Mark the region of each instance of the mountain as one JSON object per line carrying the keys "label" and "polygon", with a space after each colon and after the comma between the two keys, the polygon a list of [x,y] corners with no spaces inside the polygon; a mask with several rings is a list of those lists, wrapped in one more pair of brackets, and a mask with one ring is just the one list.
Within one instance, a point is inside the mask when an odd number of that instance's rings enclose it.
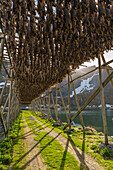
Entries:
{"label": "mountain", "polygon": [[[81,78],[74,81],[74,85],[78,99],[80,106],[82,106],[85,102],[94,92],[99,86],[100,82],[99,81],[99,71],[97,70]],[[105,99],[105,103],[108,104],[112,104],[113,106],[113,90],[110,83],[108,83],[106,87],[104,89]],[[90,67],[89,67],[78,70],[76,70],[76,73],[72,74],[72,79],[74,79],[87,73],[91,71],[91,70],[95,70],[97,68],[94,66]],[[65,101],[65,104],[68,105],[68,85],[67,85],[62,88],[61,87],[61,91]],[[72,86],[70,88],[71,108],[76,107],[76,105],[74,93]],[[101,103],[100,96],[100,92],[90,104],[91,106],[95,105],[97,106]],[[102,71],[103,75],[103,82],[107,77],[106,70],[104,70]],[[64,81],[59,85],[62,86],[68,82],[68,77],[66,77]],[[58,94],[58,98],[60,103],[61,103],[60,96],[59,92]]]}

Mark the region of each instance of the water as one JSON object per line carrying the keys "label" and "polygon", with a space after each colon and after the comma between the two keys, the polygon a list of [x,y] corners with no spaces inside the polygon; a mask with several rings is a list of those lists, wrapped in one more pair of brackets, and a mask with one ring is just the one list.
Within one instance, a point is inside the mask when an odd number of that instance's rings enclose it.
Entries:
{"label": "water", "polygon": [[[101,110],[89,110],[87,111],[82,111],[82,116],[84,121],[84,125],[87,127],[88,126],[95,128],[98,132],[103,132],[103,125],[102,114]],[[109,136],[113,136],[113,110],[106,110],[107,125],[108,129],[108,134]],[[64,111],[58,111],[58,115],[59,119],[63,122],[67,122],[66,118],[65,113]],[[78,116],[74,121],[74,123],[79,124],[81,124],[80,120],[80,116]],[[71,117],[73,117],[77,111],[72,111],[71,113]],[[51,113],[53,117],[54,118],[55,118],[55,114],[54,111],[51,111]]]}

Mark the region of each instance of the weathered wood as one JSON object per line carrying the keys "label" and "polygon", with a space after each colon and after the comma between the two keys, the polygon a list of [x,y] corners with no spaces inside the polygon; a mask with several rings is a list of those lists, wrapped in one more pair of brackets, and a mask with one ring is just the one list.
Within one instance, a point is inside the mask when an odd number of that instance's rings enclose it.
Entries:
{"label": "weathered wood", "polygon": [[13,94],[11,102],[11,127],[13,125],[14,117],[14,108],[13,110],[14,106],[14,94]]}
{"label": "weathered wood", "polygon": [[51,96],[54,108],[56,117],[56,121],[58,121],[57,112],[56,114],[56,109],[54,101],[53,94],[51,92]]}
{"label": "weathered wood", "polygon": [[68,106],[69,112],[69,126],[71,129],[71,112],[70,99],[70,76],[68,72],[68,102],[69,108]]}
{"label": "weathered wood", "polygon": [[1,112],[3,114],[4,111],[8,103],[9,95],[8,96],[6,100],[3,108]]}
{"label": "weathered wood", "polygon": [[7,130],[4,120],[3,115],[1,111],[1,108],[0,111],[0,119],[4,130],[5,136],[7,132]]}
{"label": "weathered wood", "polygon": [[[48,106],[49,112],[49,116],[51,116],[50,103],[50,95],[49,93],[48,100]],[[50,92],[50,89],[49,90]]]}
{"label": "weathered wood", "polygon": [[[9,136],[9,128],[10,124],[11,110],[11,105],[12,91],[12,81],[10,81],[10,85],[9,98],[9,103],[8,110],[7,123],[7,136]],[[11,72],[11,78],[12,76],[12,70]]]}
{"label": "weathered wood", "polygon": [[1,61],[6,73],[8,76],[9,79],[10,77],[8,70],[7,70],[3,61]]}
{"label": "weathered wood", "polygon": [[[91,96],[80,109],[81,110],[77,111],[77,113],[72,117],[71,121],[72,121],[81,113],[92,100],[97,96],[100,91],[100,87],[98,87],[98,88]],[[103,83],[103,87],[105,87],[113,77],[113,71],[105,80]],[[69,122],[64,128],[64,129],[69,126]]]}
{"label": "weathered wood", "polygon": [[[80,108],[77,96],[76,92],[73,81],[71,84],[72,84],[73,89],[76,102],[78,110],[79,112],[80,110]],[[84,124],[83,119],[81,113],[80,114],[80,118],[83,129],[84,129]],[[72,81],[72,76],[70,76],[70,77]]]}
{"label": "weathered wood", "polygon": [[59,84],[58,83],[58,87],[61,98],[62,102],[65,112],[68,123],[69,124],[70,123],[67,113],[65,105],[61,91]]}
{"label": "weathered wood", "polygon": [[58,85],[56,85],[56,105],[55,109],[56,113],[56,121],[58,121],[58,116],[57,103],[57,89]]}
{"label": "weathered wood", "polygon": [[[106,63],[103,53],[101,56],[104,64],[106,64]],[[110,74],[109,70],[107,68],[106,70],[108,77]],[[113,80],[111,78],[110,82],[113,89]]]}
{"label": "weathered wood", "polygon": [[104,128],[105,140],[105,144],[108,145],[108,141],[107,128],[107,124],[106,117],[105,108],[104,95],[104,88],[102,82],[102,76],[101,63],[100,57],[98,57],[99,70],[99,74],[100,86],[101,98],[102,110],[103,124]]}
{"label": "weathered wood", "polygon": [[3,96],[7,83],[7,81],[5,81],[5,83],[0,96],[0,106],[2,101]]}
{"label": "weathered wood", "polygon": [[0,54],[0,78],[1,76],[1,72],[2,66],[3,54],[4,44],[5,40],[3,38],[1,41]]}

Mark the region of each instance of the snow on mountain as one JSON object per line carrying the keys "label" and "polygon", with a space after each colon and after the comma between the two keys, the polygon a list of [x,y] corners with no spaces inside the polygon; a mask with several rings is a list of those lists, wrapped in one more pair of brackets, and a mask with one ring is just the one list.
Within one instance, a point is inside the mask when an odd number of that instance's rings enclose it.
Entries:
{"label": "snow on mountain", "polygon": [[[86,79],[82,79],[81,83],[79,87],[74,90],[76,90],[76,94],[79,94],[84,92],[85,91],[89,91],[94,89],[95,87],[95,85],[91,84],[90,83],[94,77],[98,75],[98,73],[94,73],[93,76],[90,77]],[[74,95],[74,91],[71,92],[73,93],[70,95],[71,99]]]}

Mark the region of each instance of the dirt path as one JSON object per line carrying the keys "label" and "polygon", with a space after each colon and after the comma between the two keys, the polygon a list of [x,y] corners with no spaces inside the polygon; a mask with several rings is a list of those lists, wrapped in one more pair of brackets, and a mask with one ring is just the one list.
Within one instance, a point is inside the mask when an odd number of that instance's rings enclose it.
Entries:
{"label": "dirt path", "polygon": [[35,120],[42,125],[45,129],[45,131],[49,132],[49,135],[53,137],[58,140],[61,145],[63,146],[64,150],[66,150],[72,154],[76,159],[77,160],[78,160],[81,166],[82,165],[86,168],[84,169],[95,170],[104,170],[104,168],[99,165],[91,156],[86,153],[82,152],[79,148],[75,147],[75,145],[67,139],[53,130],[51,132],[51,129],[47,127],[44,126],[46,125],[44,125],[34,117],[33,116],[34,120]]}
{"label": "dirt path", "polygon": [[40,152],[37,146],[38,145],[37,141],[34,141],[34,139],[35,135],[32,133],[25,120],[25,118],[23,119],[24,121],[24,126],[25,140],[24,138],[26,145],[26,154],[23,156],[27,159],[26,160],[27,163],[22,167],[21,168],[28,170],[46,170],[47,166],[43,164],[45,163],[42,162],[44,162],[40,154]]}

